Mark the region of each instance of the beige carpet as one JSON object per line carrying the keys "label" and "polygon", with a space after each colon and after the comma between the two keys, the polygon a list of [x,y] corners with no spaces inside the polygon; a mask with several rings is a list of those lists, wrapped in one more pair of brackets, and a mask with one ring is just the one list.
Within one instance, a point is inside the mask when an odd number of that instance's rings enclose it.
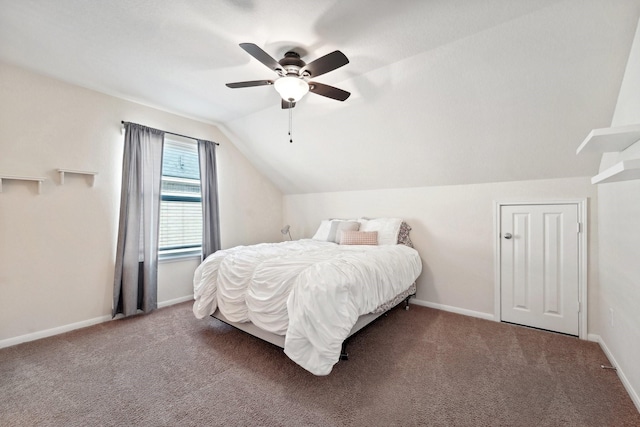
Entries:
{"label": "beige carpet", "polygon": [[0,350],[0,425],[9,426],[493,426],[640,426],[640,416],[614,371],[601,369],[599,365],[609,363],[597,344],[568,337],[414,306],[408,311],[397,308],[351,340],[349,345],[350,361],[339,362],[328,377],[315,377],[288,359],[281,350],[212,319],[195,320],[189,302],[157,311],[150,315],[111,322],[46,339]]}

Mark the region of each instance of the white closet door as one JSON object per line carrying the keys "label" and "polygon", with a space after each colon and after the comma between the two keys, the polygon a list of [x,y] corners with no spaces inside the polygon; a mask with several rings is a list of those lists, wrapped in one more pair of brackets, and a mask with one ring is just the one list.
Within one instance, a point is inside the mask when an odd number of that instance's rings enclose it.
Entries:
{"label": "white closet door", "polygon": [[513,323],[574,335],[579,335],[579,317],[578,206],[570,203],[565,205],[514,205],[501,207],[501,320]]}

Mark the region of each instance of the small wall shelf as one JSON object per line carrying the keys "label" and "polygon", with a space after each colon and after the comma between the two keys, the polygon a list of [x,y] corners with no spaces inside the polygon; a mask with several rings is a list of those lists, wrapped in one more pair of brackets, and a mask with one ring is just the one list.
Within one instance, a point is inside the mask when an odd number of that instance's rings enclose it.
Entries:
{"label": "small wall shelf", "polygon": [[2,181],[5,180],[10,180],[31,181],[38,182],[38,193],[40,194],[42,190],[42,183],[47,179],[43,177],[34,177],[18,176],[0,175],[0,192],[2,192]]}
{"label": "small wall shelf", "polygon": [[609,128],[593,129],[577,149],[576,154],[583,152],[597,152],[601,153],[610,152],[617,152],[622,151],[636,142],[640,140],[640,124],[636,125],[632,125]]}
{"label": "small wall shelf", "polygon": [[624,160],[605,170],[591,179],[591,184],[600,184],[612,182],[616,182],[629,180],[640,179],[640,159],[632,159],[630,160]]}
{"label": "small wall shelf", "polygon": [[97,172],[88,171],[84,171],[65,169],[59,169],[57,170],[60,176],[60,184],[64,186],[65,174],[74,174],[85,175],[90,176],[90,185],[93,186],[95,182],[95,175],[97,175]]}

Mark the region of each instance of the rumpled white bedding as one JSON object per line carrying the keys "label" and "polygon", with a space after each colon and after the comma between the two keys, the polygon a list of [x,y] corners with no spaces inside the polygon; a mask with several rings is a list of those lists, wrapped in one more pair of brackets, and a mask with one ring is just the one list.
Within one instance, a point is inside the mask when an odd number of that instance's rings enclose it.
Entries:
{"label": "rumpled white bedding", "polygon": [[250,322],[267,331],[285,336],[285,353],[299,365],[316,375],[328,375],[339,358],[342,344],[360,315],[367,314],[409,287],[421,273],[422,266],[418,251],[403,245],[363,246],[338,245],[334,243],[305,239],[296,241],[237,247],[218,251],[208,257],[196,270],[194,276],[194,314],[198,319],[214,314],[216,307],[232,322]]}

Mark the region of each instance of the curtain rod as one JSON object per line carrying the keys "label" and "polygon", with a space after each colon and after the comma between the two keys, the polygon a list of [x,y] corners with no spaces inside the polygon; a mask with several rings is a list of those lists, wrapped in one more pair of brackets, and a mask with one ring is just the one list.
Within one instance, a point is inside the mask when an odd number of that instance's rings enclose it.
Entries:
{"label": "curtain rod", "polygon": [[[195,140],[197,141],[198,139],[196,138],[180,134],[162,130],[159,130],[162,132],[168,134],[186,138]],[[131,123],[133,122],[129,122],[121,121],[121,124]],[[217,146],[221,145],[220,144],[216,142],[210,141],[212,142]]]}

